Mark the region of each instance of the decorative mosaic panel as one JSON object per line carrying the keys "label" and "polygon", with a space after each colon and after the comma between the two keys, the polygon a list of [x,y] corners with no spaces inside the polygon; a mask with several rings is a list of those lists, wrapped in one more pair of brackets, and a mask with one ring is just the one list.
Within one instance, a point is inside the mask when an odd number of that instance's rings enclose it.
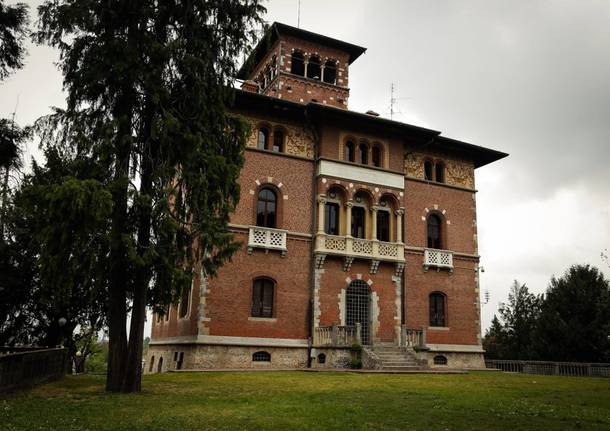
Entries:
{"label": "decorative mosaic panel", "polygon": [[415,153],[411,152],[406,154],[404,160],[404,172],[406,176],[424,180],[424,160],[428,157],[434,160],[441,160],[445,165],[445,181],[447,184],[471,189],[475,188],[474,179],[474,165],[469,162],[452,159],[445,156],[433,155],[428,155],[421,153]]}
{"label": "decorative mosaic panel", "polygon": [[262,122],[272,127],[272,129],[278,126],[283,128],[286,134],[285,139],[285,153],[308,158],[313,158],[314,154],[314,150],[313,137],[309,131],[305,128],[283,123],[270,122],[266,120],[257,120],[257,119],[249,117],[245,119],[251,124],[251,132],[246,145],[249,147],[256,148],[258,135],[256,126]]}

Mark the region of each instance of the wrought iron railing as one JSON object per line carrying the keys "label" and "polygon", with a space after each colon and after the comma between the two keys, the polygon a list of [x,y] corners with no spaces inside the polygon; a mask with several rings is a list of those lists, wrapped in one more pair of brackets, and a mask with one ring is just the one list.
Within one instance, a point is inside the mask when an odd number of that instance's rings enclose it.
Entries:
{"label": "wrought iron railing", "polygon": [[574,376],[610,377],[610,364],[606,363],[588,363],[566,362],[535,361],[513,360],[495,360],[485,359],[486,368],[497,369],[503,371],[530,374]]}
{"label": "wrought iron railing", "polygon": [[269,250],[277,250],[281,251],[283,256],[287,250],[287,231],[283,230],[264,227],[253,226],[249,228],[248,251],[250,254],[254,248],[259,248]]}
{"label": "wrought iron railing", "polygon": [[424,261],[423,265],[425,270],[431,267],[435,267],[439,269],[446,269],[453,270],[453,252],[448,250],[428,249],[424,249]]}
{"label": "wrought iron railing", "polygon": [[361,344],[360,324],[356,324],[355,326],[341,326],[337,325],[316,327],[314,331],[313,344],[316,347],[321,347],[325,346],[329,347],[348,347],[354,344]]}
{"label": "wrought iron railing", "polygon": [[63,348],[42,349],[36,348],[35,350],[14,352],[0,355],[0,388],[22,387],[46,381],[50,379],[62,377],[67,372],[68,360],[68,354],[67,349]]}

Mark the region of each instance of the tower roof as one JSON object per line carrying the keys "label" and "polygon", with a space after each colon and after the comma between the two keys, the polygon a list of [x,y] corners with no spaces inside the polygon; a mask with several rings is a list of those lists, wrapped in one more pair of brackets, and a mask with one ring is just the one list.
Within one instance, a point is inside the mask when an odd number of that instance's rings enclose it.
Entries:
{"label": "tower roof", "polygon": [[278,22],[274,22],[266,31],[264,35],[242,66],[238,72],[237,79],[248,79],[248,73],[255,65],[259,63],[268,51],[281,36],[291,36],[300,39],[332,48],[345,52],[349,55],[349,65],[353,62],[366,51],[366,48],[343,41]]}

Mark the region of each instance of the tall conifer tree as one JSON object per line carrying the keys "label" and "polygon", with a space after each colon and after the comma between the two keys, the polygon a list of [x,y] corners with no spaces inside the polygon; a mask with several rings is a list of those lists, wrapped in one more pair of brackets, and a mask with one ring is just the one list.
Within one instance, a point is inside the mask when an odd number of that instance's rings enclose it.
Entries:
{"label": "tall conifer tree", "polygon": [[[237,180],[242,164],[247,128],[244,122],[228,114],[233,95],[232,86],[239,54],[249,47],[263,11],[258,0],[231,1],[227,0],[160,1],[146,0],[48,0],[39,9],[40,19],[38,39],[60,49],[60,64],[68,97],[67,111],[57,113],[50,129],[74,130],[74,133],[50,133],[50,141],[63,140],[84,156],[94,158],[112,172],[108,187],[112,195],[109,265],[109,359],[107,381],[107,390],[132,392],[140,389],[143,332],[146,306],[151,305],[158,311],[180,297],[182,290],[190,288],[193,269],[210,275],[238,249],[227,229],[228,217],[240,197]],[[131,314],[129,340],[126,329],[128,310]]]}

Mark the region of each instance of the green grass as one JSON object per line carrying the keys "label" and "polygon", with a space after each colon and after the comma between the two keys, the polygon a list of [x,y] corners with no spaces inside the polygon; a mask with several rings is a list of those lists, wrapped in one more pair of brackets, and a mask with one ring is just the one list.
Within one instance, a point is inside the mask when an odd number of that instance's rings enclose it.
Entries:
{"label": "green grass", "polygon": [[339,373],[271,372],[258,373],[236,372],[213,373],[170,373],[145,376],[143,383],[143,393],[134,395],[108,394],[103,391],[104,379],[100,376],[76,376],[9,395],[0,396],[0,430],[150,430],[211,429],[244,430],[279,429],[346,430],[383,429],[406,430],[556,430],[561,429],[610,430],[610,379],[551,377],[494,373],[473,373],[465,375],[398,375]]}

